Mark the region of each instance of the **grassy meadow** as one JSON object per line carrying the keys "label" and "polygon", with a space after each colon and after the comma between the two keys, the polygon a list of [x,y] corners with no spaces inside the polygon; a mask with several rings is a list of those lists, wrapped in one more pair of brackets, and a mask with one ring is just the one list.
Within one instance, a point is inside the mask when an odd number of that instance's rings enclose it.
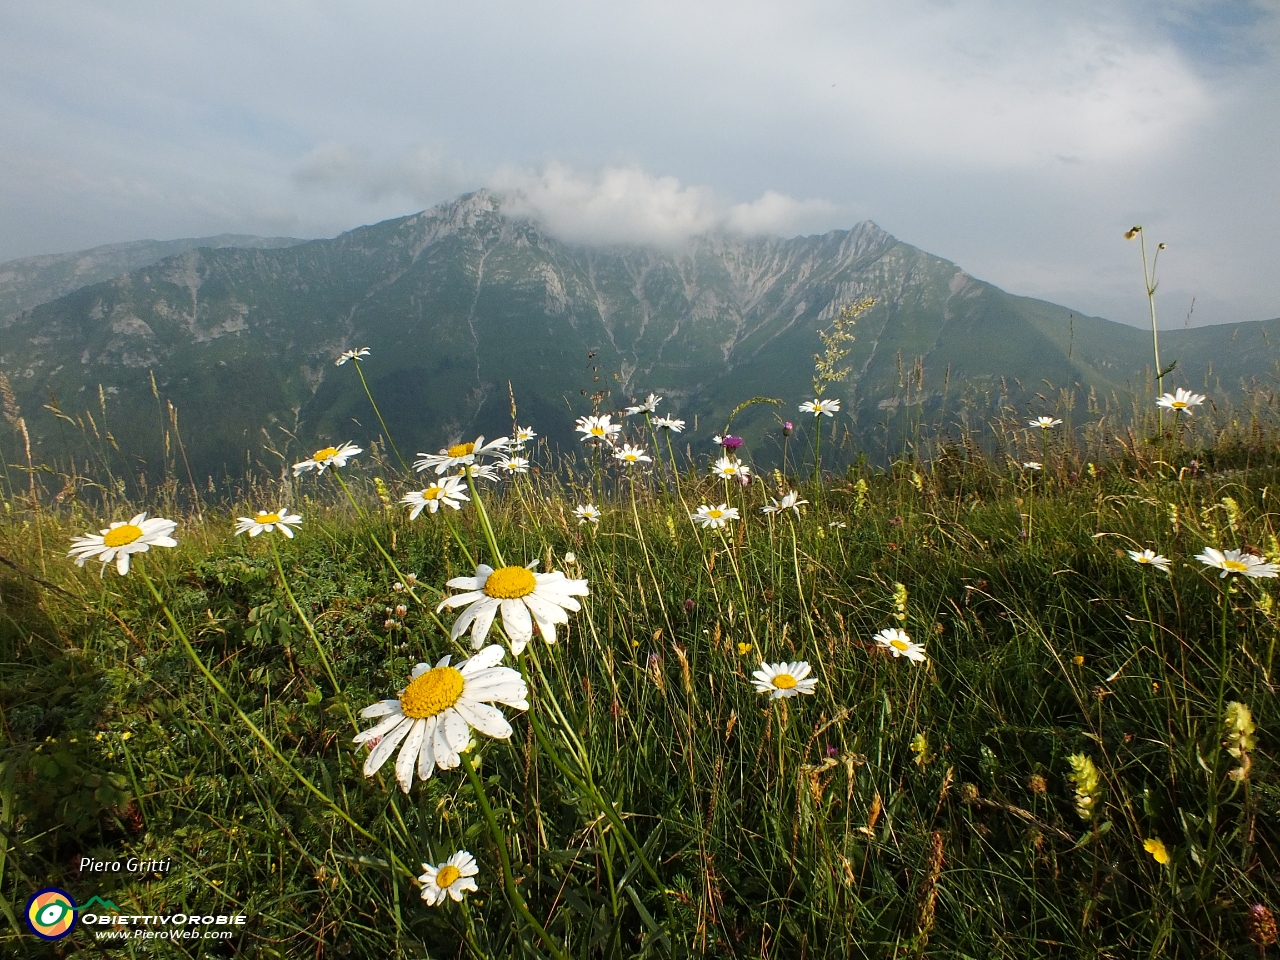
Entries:
{"label": "grassy meadow", "polygon": [[[413,518],[400,498],[431,483],[377,442],[346,463],[246,489],[237,503],[193,501],[184,477],[133,503],[109,487],[50,498],[10,464],[0,527],[0,950],[7,956],[489,957],[975,957],[1259,957],[1269,950],[1265,908],[1280,909],[1280,773],[1274,763],[1279,580],[1249,575],[1280,559],[1280,430],[1268,421],[1225,418],[1206,405],[1191,416],[1147,413],[1134,428],[1080,434],[1011,417],[988,450],[957,440],[877,469],[820,448],[837,467],[815,477],[814,415],[795,412],[786,473],[765,468],[747,485],[708,474],[720,449],[687,460],[643,412],[625,419],[625,439],[655,459],[626,466],[600,444],[560,458],[533,439],[523,450],[535,470],[471,484],[467,501]],[[521,567],[533,561],[587,585],[552,646],[538,633],[513,657],[499,614],[487,636],[527,692],[527,709],[497,703],[511,736],[470,731],[470,748],[402,791],[394,756],[366,777],[370,746],[352,739],[380,722],[360,712],[406,688],[416,664],[472,657],[471,636],[450,637],[462,609],[436,609],[478,565]],[[227,941],[101,940],[87,923],[57,943],[35,939],[22,916],[28,897],[44,886],[109,898],[122,913],[247,914]],[[72,540],[144,511],[176,521],[177,546],[133,554],[128,575],[66,558]],[[476,858],[475,890],[430,905],[421,876],[462,850]],[[809,664],[812,693],[775,697],[752,684],[763,661],[791,670]],[[284,506],[302,518],[294,537],[234,535],[237,519]],[[170,860],[169,871],[132,876],[79,871],[80,858]],[[1207,548],[1247,551],[1232,574],[1196,559]],[[449,702],[453,672],[438,673],[419,715]],[[875,637],[901,629],[926,657],[897,656]],[[723,504],[740,514],[720,528],[700,527],[690,515]],[[1169,560],[1169,570],[1131,558],[1146,549]],[[806,503],[764,514],[792,490]],[[600,508],[598,523],[574,514],[588,502]]]}

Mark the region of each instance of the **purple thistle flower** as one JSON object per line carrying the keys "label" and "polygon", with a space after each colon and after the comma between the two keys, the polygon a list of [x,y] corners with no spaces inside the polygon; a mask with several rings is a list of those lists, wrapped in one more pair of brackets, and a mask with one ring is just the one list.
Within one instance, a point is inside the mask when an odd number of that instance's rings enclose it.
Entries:
{"label": "purple thistle flower", "polygon": [[794,429],[793,423],[789,421],[785,421],[783,427],[783,431],[784,437],[789,437],[792,433]]}
{"label": "purple thistle flower", "polygon": [[721,440],[722,447],[728,450],[735,450],[739,448],[743,445],[743,441],[741,437],[730,435],[726,435]]}

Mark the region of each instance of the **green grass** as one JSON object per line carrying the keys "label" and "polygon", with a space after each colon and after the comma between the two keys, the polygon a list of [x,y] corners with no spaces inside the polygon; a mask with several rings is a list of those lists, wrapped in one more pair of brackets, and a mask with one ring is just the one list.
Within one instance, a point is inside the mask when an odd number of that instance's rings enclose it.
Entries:
{"label": "green grass", "polygon": [[[651,474],[634,489],[607,469],[603,523],[583,528],[572,517],[595,476],[580,464],[482,491],[507,563],[540,562],[588,580],[592,594],[553,647],[536,637],[520,661],[535,679],[529,714],[504,707],[515,733],[508,742],[476,735],[477,782],[455,768],[400,793],[390,764],[366,780],[351,714],[403,687],[414,664],[470,651],[443,632],[455,614],[433,613],[447,579],[475,572],[463,555],[492,560],[475,509],[434,516],[411,521],[395,500],[415,482],[367,456],[344,471],[360,514],[328,477],[303,479],[230,510],[209,505],[181,517],[177,550],[152,549],[127,577],[77,570],[64,556],[70,537],[131,515],[128,505],[36,504],[9,490],[0,549],[0,744],[0,898],[19,926],[0,934],[6,956],[98,956],[85,928],[57,946],[38,943],[20,918],[28,896],[43,885],[111,899],[128,913],[247,913],[231,942],[130,943],[120,955],[308,957],[637,957],[1255,957],[1243,920],[1252,903],[1280,907],[1280,778],[1271,759],[1280,719],[1274,689],[1279,618],[1274,580],[1220,579],[1193,558],[1205,547],[1254,546],[1276,559],[1276,435],[1221,433],[1195,456],[1209,469],[1183,470],[1192,452],[1139,445],[1089,465],[1055,436],[1041,474],[961,450],[801,487],[806,512],[768,520],[759,512],[777,479],[743,488],[684,475],[679,499]],[[233,519],[285,495],[305,520],[295,540],[275,540],[303,621],[283,590],[267,538],[232,537]],[[425,906],[411,878],[461,848],[477,856],[479,891],[459,905]],[[760,660],[809,660],[819,681],[815,695],[769,703],[749,682]],[[1227,701],[1249,704],[1259,731],[1248,779],[1232,781],[1221,721]],[[1102,801],[1091,823],[1076,815],[1068,756],[1085,753],[1102,773]],[[171,872],[144,878],[79,874],[80,856],[173,860]],[[513,882],[551,946],[514,910],[480,800],[486,796],[513,864]],[[898,625],[928,649],[927,667],[882,655],[871,638]],[[743,515],[723,536],[693,527],[687,509],[728,499]],[[1133,563],[1123,550],[1149,547],[1174,560],[1171,576]],[[188,655],[174,623],[227,694],[219,693]],[[1142,846],[1159,837],[1173,857],[1161,867]],[[1010,453],[1040,459],[1038,430]],[[905,620],[895,617],[895,584],[906,586]],[[417,599],[393,586],[414,572]],[[390,488],[390,509],[376,496],[375,476]]]}

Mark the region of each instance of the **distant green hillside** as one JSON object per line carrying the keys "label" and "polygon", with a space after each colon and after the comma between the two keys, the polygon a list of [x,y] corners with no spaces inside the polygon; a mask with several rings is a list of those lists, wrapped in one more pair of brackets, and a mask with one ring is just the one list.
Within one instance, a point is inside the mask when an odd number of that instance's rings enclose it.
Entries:
{"label": "distant green hillside", "polygon": [[[162,399],[176,404],[192,470],[197,476],[237,474],[254,461],[278,471],[281,461],[263,454],[264,434],[277,446],[299,437],[285,457],[323,442],[376,437],[376,423],[353,369],[332,364],[346,347],[370,346],[363,369],[405,457],[459,437],[510,429],[509,382],[522,420],[553,441],[572,446],[572,418],[590,411],[598,391],[602,410],[614,410],[651,390],[670,398],[664,406],[699,426],[681,439],[699,444],[721,429],[734,405],[757,394],[782,398],[782,408],[753,407],[734,425],[761,459],[776,456],[776,444],[765,436],[778,415],[800,422],[796,405],[808,397],[818,335],[841,305],[872,295],[878,303],[857,322],[850,381],[832,390],[844,401],[843,419],[857,444],[896,444],[918,422],[944,423],[969,414],[981,421],[1005,404],[1025,412],[1074,411],[1077,421],[1107,404],[1124,408],[1148,374],[1151,341],[1143,331],[1001,291],[867,223],[823,235],[786,239],[703,236],[680,249],[566,244],[547,235],[533,222],[504,216],[500,197],[482,190],[424,213],[281,249],[197,248],[28,310],[1,332],[0,369],[13,383],[42,459],[86,458],[77,428],[41,409],[52,398],[73,419],[87,409],[102,420],[97,387],[104,388],[106,422],[120,446],[114,467],[159,464],[166,411],[151,394],[152,370]],[[1181,362],[1170,383],[1236,390],[1242,379],[1272,378],[1280,320],[1162,334],[1162,353]]]}
{"label": "distant green hillside", "polygon": [[0,330],[22,312],[86,286],[115,278],[125,273],[193,249],[235,247],[260,249],[281,248],[305,242],[294,238],[274,238],[224,234],[212,237],[159,241],[149,240],[105,245],[72,253],[43,255],[0,263]]}

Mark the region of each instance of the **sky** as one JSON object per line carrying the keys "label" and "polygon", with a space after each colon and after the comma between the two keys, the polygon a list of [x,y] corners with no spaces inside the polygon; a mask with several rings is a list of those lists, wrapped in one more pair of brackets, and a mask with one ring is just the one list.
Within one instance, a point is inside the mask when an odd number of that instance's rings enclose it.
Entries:
{"label": "sky", "polygon": [[239,233],[317,238],[426,208],[482,186],[501,190],[511,205],[565,239],[674,245],[706,229],[790,236],[844,229],[864,219],[1005,289],[1125,322],[1149,324],[1140,250],[1123,232],[1143,224],[1150,256],[1161,241],[1156,301],[1162,327],[1280,318],[1280,0],[1075,0],[1069,5],[1000,0],[578,2],[387,0],[221,0],[215,5],[146,0],[43,0],[0,6],[0,261],[121,241]]}

